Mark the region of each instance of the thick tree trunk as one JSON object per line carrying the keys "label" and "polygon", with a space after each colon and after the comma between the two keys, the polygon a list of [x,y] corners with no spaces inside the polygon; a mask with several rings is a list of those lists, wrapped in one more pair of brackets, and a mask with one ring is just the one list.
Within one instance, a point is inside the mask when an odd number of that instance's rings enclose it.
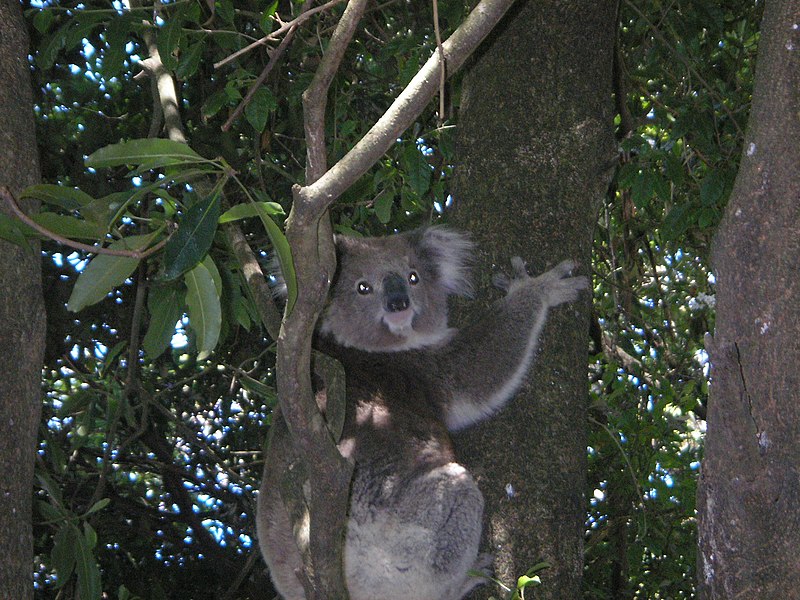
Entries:
{"label": "thick tree trunk", "polygon": [[800,10],[795,0],[771,0],[765,6],[752,109],[741,164],[731,199],[714,244],[714,263],[717,280],[717,313],[715,339],[710,351],[712,365],[707,434],[698,501],[700,597],[729,600],[797,598],[800,585],[800,510],[800,329],[800,90]]}
{"label": "thick tree trunk", "polygon": [[[486,298],[493,271],[507,269],[510,256],[522,255],[535,275],[567,258],[578,260],[580,273],[590,274],[592,238],[598,204],[606,189],[615,151],[612,124],[612,63],[616,18],[616,2],[523,2],[518,3],[472,65],[466,80],[459,122],[458,167],[455,185],[456,223],[472,232],[482,251],[475,269]],[[497,417],[457,437],[459,457],[475,473],[486,499],[486,549],[495,555],[496,575],[508,585],[542,559],[551,565],[541,576],[544,585],[536,591],[536,598],[575,600],[580,597],[585,507],[588,293],[576,305],[554,310],[543,335],[542,351],[522,392]],[[498,591],[486,585],[473,596],[483,598]]]}
{"label": "thick tree trunk", "polygon": [[[31,523],[31,506],[34,460],[41,405],[41,373],[44,344],[45,322],[41,284],[39,244],[31,241],[31,249],[23,249],[0,239],[0,345],[4,351],[0,367],[0,464],[4,465],[0,485],[0,598],[24,599],[33,597],[33,557]],[[39,176],[27,51],[28,45],[20,3],[13,0],[0,0],[0,144],[0,183],[17,193],[24,187],[38,182]]]}

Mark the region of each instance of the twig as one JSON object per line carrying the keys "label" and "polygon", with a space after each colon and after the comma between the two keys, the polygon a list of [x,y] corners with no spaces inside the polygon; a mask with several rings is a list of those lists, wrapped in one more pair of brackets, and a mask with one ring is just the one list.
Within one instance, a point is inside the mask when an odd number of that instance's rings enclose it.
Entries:
{"label": "twig", "polygon": [[[239,118],[258,90],[263,84],[289,46],[294,36],[296,30],[296,26],[291,26],[286,35],[274,52],[272,54],[267,64],[246,95],[223,125],[221,131],[228,131],[234,122]],[[303,10],[307,9],[310,4],[310,0],[303,5]]]}
{"label": "twig", "polygon": [[433,20],[435,37],[439,56],[439,61],[441,66],[440,70],[439,93],[439,109],[438,122],[440,126],[445,121],[445,93],[446,71],[446,66],[444,52],[443,48],[439,23],[438,6],[438,0],[433,0]]}
{"label": "twig", "polygon": [[22,211],[16,199],[10,190],[4,186],[0,186],[0,195],[6,202],[12,212],[20,221],[46,238],[74,249],[94,254],[103,254],[131,258],[140,260],[161,250],[167,241],[168,237],[148,249],[142,250],[124,250],[86,244],[69,239],[47,229],[39,224]]}
{"label": "twig", "polygon": [[307,10],[291,21],[284,23],[276,30],[212,65],[217,69],[234,60],[243,54],[248,52],[262,45],[266,45],[266,42],[274,40],[284,33],[295,27],[299,26],[315,14],[326,10],[344,1],[345,0],[331,0],[325,4],[312,9]]}
{"label": "twig", "polygon": [[304,120],[307,150],[306,181],[312,183],[320,178],[327,169],[326,150],[324,134],[325,130],[325,115],[329,88],[338,70],[347,47],[363,14],[367,4],[366,0],[350,0],[337,25],[310,85],[303,94]]}

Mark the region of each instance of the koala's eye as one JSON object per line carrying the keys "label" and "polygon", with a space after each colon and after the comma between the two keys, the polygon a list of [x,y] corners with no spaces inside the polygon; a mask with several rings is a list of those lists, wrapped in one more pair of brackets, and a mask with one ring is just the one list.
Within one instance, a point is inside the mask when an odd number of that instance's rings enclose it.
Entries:
{"label": "koala's eye", "polygon": [[408,280],[411,285],[415,285],[419,283],[420,279],[419,274],[415,271],[411,271],[408,276]]}
{"label": "koala's eye", "polygon": [[357,282],[357,290],[360,295],[367,295],[372,293],[372,286],[367,283],[368,282],[362,281]]}

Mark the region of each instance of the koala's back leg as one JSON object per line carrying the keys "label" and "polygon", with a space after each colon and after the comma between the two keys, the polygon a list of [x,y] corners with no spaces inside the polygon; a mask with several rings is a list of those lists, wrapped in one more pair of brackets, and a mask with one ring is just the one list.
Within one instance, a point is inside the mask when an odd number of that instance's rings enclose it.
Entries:
{"label": "koala's back leg", "polygon": [[351,600],[439,600],[443,598],[458,600],[483,580],[470,578],[466,573],[470,569],[483,566],[486,561],[477,558],[482,524],[483,498],[471,476],[460,464],[449,463],[420,475],[396,493],[396,501],[389,506],[372,507],[360,505],[356,489],[354,494],[345,552],[345,566]]}
{"label": "koala's back leg", "polygon": [[264,478],[265,485],[262,485],[258,500],[258,513],[257,530],[261,550],[269,569],[270,575],[277,590],[284,600],[305,600],[305,593],[297,574],[303,566],[300,554],[296,546],[288,513],[277,490],[275,484]]}

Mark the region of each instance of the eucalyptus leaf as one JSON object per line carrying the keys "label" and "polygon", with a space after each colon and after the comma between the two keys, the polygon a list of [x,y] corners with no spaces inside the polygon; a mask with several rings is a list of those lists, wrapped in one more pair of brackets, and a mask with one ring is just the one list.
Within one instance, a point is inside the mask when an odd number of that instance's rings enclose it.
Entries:
{"label": "eucalyptus leaf", "polygon": [[10,217],[3,213],[0,213],[0,238],[28,250],[32,250],[25,236],[24,231],[33,234],[32,230],[15,219]]}
{"label": "eucalyptus leaf", "polygon": [[[81,600],[100,600],[102,591],[100,571],[91,548],[96,544],[96,534],[90,526],[82,536],[79,531],[73,546],[75,554],[75,569],[77,576],[77,583],[78,593]],[[83,525],[88,526],[88,522]]]}
{"label": "eucalyptus leaf", "polygon": [[106,79],[116,77],[121,73],[127,53],[126,50],[131,23],[131,19],[129,13],[116,17],[111,20],[106,29],[105,38],[107,46],[103,52],[102,59],[102,73]]}
{"label": "eucalyptus leaf", "polygon": [[167,17],[166,23],[158,30],[157,41],[158,51],[162,62],[165,68],[170,71],[174,70],[177,64],[177,60],[175,57],[175,52],[179,47],[182,35],[183,18],[182,13],[179,9],[174,14]]}
{"label": "eucalyptus leaf", "polygon": [[[282,205],[275,202],[257,202],[259,203],[244,203],[233,206],[220,216],[219,221],[220,224],[231,222],[245,218],[254,217],[258,217],[260,209],[270,215],[285,215]],[[257,204],[262,208],[257,208],[255,204]]]}
{"label": "eucalyptus leaf", "polygon": [[251,99],[250,103],[245,107],[245,116],[248,121],[256,131],[260,132],[264,130],[269,116],[269,113],[277,108],[277,100],[270,90],[265,87],[261,87],[255,93]]}
{"label": "eucalyptus leaf", "polygon": [[187,288],[186,301],[190,326],[196,335],[198,354],[198,360],[202,360],[208,356],[217,344],[221,329],[221,309],[220,298],[211,274],[205,265],[200,263],[184,275],[184,281]]}
{"label": "eucalyptus leaf", "polygon": [[429,189],[432,175],[432,168],[418,148],[414,145],[408,145],[402,156],[402,164],[405,175],[405,180],[418,197],[422,197],[425,193]]}
{"label": "eucalyptus leaf", "polygon": [[[80,273],[71,293],[67,306],[70,311],[77,312],[86,307],[103,300],[112,289],[126,281],[135,270],[139,262],[137,258],[104,254],[97,254]],[[153,234],[145,235],[130,236],[114,242],[108,246],[113,249],[139,250],[147,246],[153,239]]]}
{"label": "eucalyptus leaf", "polygon": [[199,163],[208,162],[186,144],[166,139],[154,138],[145,138],[143,139],[135,139],[103,147],[91,154],[85,161],[86,166],[96,168],[130,165],[139,165],[147,161],[153,169],[157,166]]}
{"label": "eucalyptus leaf", "polygon": [[180,223],[178,229],[167,242],[164,252],[164,261],[165,267],[163,277],[167,281],[175,279],[202,260],[210,248],[217,228],[220,212],[219,193],[215,191],[189,208]]}
{"label": "eucalyptus leaf", "polygon": [[184,312],[185,290],[182,282],[174,282],[170,285],[151,287],[149,291],[147,304],[150,314],[150,319],[148,329],[143,339],[142,346],[145,352],[151,359],[155,359],[163,353],[169,345],[175,333],[176,323]]}
{"label": "eucalyptus leaf", "polygon": [[49,212],[35,214],[32,218],[35,222],[52,232],[67,238],[78,239],[100,240],[104,238],[106,232],[106,228],[98,226],[98,224],[74,217]]}
{"label": "eucalyptus leaf", "polygon": [[76,554],[75,549],[80,532],[73,523],[64,523],[58,530],[53,538],[53,547],[50,554],[51,566],[55,571],[57,580],[56,590],[62,587],[67,583],[75,568],[76,564]]}
{"label": "eucalyptus leaf", "polygon": [[79,189],[70,187],[51,184],[39,184],[27,187],[21,194],[21,198],[33,198],[48,204],[62,208],[68,211],[78,210],[90,203],[94,200],[91,196]]}
{"label": "eucalyptus leaf", "polygon": [[267,211],[256,202],[255,206],[272,244],[275,254],[278,259],[282,275],[287,287],[287,296],[286,315],[290,314],[297,299],[297,285],[291,250],[284,234],[272,219]]}

